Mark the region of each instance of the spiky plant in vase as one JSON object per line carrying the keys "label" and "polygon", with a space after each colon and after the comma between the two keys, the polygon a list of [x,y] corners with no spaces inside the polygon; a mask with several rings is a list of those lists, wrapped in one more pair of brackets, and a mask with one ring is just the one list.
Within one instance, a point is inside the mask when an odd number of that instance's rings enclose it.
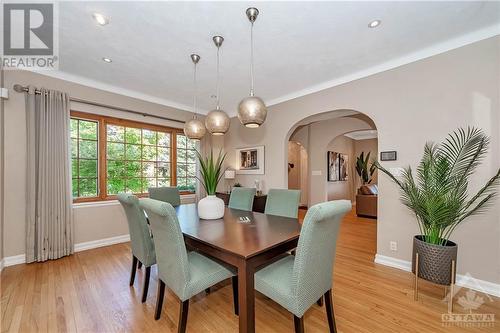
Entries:
{"label": "spiky plant in vase", "polygon": [[216,159],[215,160],[212,148],[209,155],[204,158],[198,150],[196,152],[200,167],[200,177],[196,177],[200,181],[206,192],[207,196],[202,199],[198,202],[198,214],[201,219],[218,219],[224,216],[224,201],[215,195],[218,184],[224,174],[223,165],[226,155],[221,149]]}
{"label": "spiky plant in vase", "polygon": [[449,285],[455,273],[451,269],[451,262],[457,259],[457,245],[449,239],[455,229],[467,219],[477,214],[484,212],[493,201],[496,194],[495,190],[500,180],[500,170],[473,195],[469,195],[469,179],[483,160],[487,152],[489,144],[489,138],[479,129],[470,127],[466,129],[460,128],[449,134],[442,144],[426,143],[424,150],[424,154],[416,171],[416,180],[410,167],[404,168],[400,176],[396,176],[376,162],[374,164],[378,169],[390,177],[400,188],[402,203],[407,206],[415,215],[421,235],[414,236],[413,249],[412,268],[414,273],[416,266],[416,257],[418,253],[419,277],[443,285]]}
{"label": "spiky plant in vase", "polygon": [[370,184],[372,180],[373,175],[376,169],[376,168],[375,164],[373,164],[369,167],[368,167],[370,159],[370,157],[371,151],[370,153],[369,151],[365,158],[364,153],[365,152],[361,152],[360,156],[357,157],[356,162],[356,166],[355,168],[357,173],[361,180],[361,185],[363,185]]}

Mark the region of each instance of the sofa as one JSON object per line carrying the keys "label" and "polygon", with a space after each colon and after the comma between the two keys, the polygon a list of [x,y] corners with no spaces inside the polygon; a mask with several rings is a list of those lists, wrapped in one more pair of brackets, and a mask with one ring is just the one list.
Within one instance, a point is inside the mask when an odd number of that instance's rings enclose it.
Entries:
{"label": "sofa", "polygon": [[378,188],[376,184],[369,185],[364,185],[359,188],[356,197],[356,215],[362,217],[377,218],[377,204]]}

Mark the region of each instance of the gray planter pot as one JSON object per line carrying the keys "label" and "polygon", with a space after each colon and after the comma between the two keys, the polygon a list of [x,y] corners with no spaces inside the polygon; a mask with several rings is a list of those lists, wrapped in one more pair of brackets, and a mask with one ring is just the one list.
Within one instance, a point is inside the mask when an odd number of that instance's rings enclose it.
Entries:
{"label": "gray planter pot", "polygon": [[456,264],[458,245],[451,241],[449,241],[444,246],[427,243],[423,241],[423,235],[418,235],[414,237],[413,245],[412,264],[412,272],[415,273],[416,264],[415,259],[417,252],[419,255],[419,272],[418,277],[440,285],[450,285],[451,281],[452,259]]}

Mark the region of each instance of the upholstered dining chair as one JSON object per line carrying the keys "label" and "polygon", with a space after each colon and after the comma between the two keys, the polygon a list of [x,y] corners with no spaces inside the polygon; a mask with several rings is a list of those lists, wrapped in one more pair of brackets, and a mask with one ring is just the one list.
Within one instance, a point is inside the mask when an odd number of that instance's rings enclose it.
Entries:
{"label": "upholstered dining chair", "polygon": [[352,208],[349,200],[340,200],[322,203],[315,205],[308,210],[304,220],[299,238],[295,256],[289,255],[263,268],[255,274],[255,289],[275,301],[293,314],[296,333],[304,332],[303,315],[320,297],[324,295],[330,332],[336,332],[331,290],[332,286],[332,273],[336,247],[336,242],[342,217]]}
{"label": "upholstered dining chair", "polygon": [[254,197],[256,193],[256,189],[254,188],[234,187],[231,192],[229,201],[228,206],[230,208],[248,211],[252,211]]}
{"label": "upholstered dining chair", "polygon": [[150,187],[149,189],[148,187],[149,197],[152,199],[170,203],[171,205],[175,207],[180,205],[181,203],[180,195],[179,191],[177,187]]}
{"label": "upholstered dining chair", "polygon": [[301,190],[277,189],[271,189],[268,191],[264,214],[283,216],[285,217],[296,218],[298,217],[298,211],[300,199]]}
{"label": "upholstered dining chair", "polygon": [[156,263],[156,258],[154,246],[144,212],[139,206],[139,200],[134,194],[120,193],[117,196],[118,200],[124,209],[127,219],[131,243],[132,253],[132,264],[130,280],[130,285],[131,287],[134,283],[137,267],[145,266],[145,272],[143,285],[142,302],[146,302],[149,285],[151,266]]}
{"label": "upholstered dining chair", "polygon": [[157,253],[158,281],[158,290],[155,316],[156,320],[160,319],[164,295],[165,286],[169,287],[181,301],[178,328],[178,332],[185,332],[186,328],[189,305],[189,299],[200,292],[228,278],[232,278],[235,307],[235,313],[238,314],[237,283],[237,278],[232,271],[216,262],[196,252],[187,252],[182,232],[174,209],[171,204],[151,199],[142,199],[140,205],[148,214],[153,234],[153,239]]}

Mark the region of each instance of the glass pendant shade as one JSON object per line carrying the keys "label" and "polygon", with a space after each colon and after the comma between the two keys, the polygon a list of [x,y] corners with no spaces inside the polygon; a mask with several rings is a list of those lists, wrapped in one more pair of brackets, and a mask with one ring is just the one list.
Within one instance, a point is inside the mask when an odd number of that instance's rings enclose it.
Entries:
{"label": "glass pendant shade", "polygon": [[202,121],[201,121],[196,118],[196,114],[197,84],[196,76],[197,72],[197,65],[201,58],[198,54],[191,54],[190,56],[192,61],[194,65],[194,73],[193,78],[194,94],[193,107],[194,115],[193,119],[186,122],[184,126],[184,133],[189,139],[196,140],[201,140],[206,133],[206,129]]}
{"label": "glass pendant shade", "polygon": [[267,108],[263,100],[259,97],[254,96],[254,84],[253,61],[253,26],[259,13],[258,9],[251,7],[246,10],[247,19],[251,22],[251,60],[250,65],[251,83],[250,96],[245,98],[239,103],[238,110],[238,118],[243,125],[249,128],[257,128],[265,122],[267,115]]}
{"label": "glass pendant shade", "polygon": [[189,139],[196,140],[201,140],[205,134],[206,132],[205,126],[202,121],[198,120],[197,118],[193,118],[185,123],[184,129],[184,133]]}
{"label": "glass pendant shade", "polygon": [[208,131],[213,135],[224,135],[228,130],[230,126],[230,120],[228,116],[224,111],[217,109],[210,111],[207,115],[205,119],[205,125]]}
{"label": "glass pendant shade", "polygon": [[208,113],[205,119],[205,125],[208,131],[213,135],[217,136],[224,135],[229,129],[230,125],[230,121],[229,117],[220,107],[219,77],[219,54],[220,48],[224,40],[223,36],[214,36],[213,39],[214,44],[217,48],[217,72],[216,89],[216,93],[217,103],[216,108]]}
{"label": "glass pendant shade", "polygon": [[238,110],[238,117],[241,123],[245,126],[251,128],[257,128],[265,122],[267,115],[267,108],[265,104],[261,98],[254,96],[250,96],[245,98],[239,103]]}

